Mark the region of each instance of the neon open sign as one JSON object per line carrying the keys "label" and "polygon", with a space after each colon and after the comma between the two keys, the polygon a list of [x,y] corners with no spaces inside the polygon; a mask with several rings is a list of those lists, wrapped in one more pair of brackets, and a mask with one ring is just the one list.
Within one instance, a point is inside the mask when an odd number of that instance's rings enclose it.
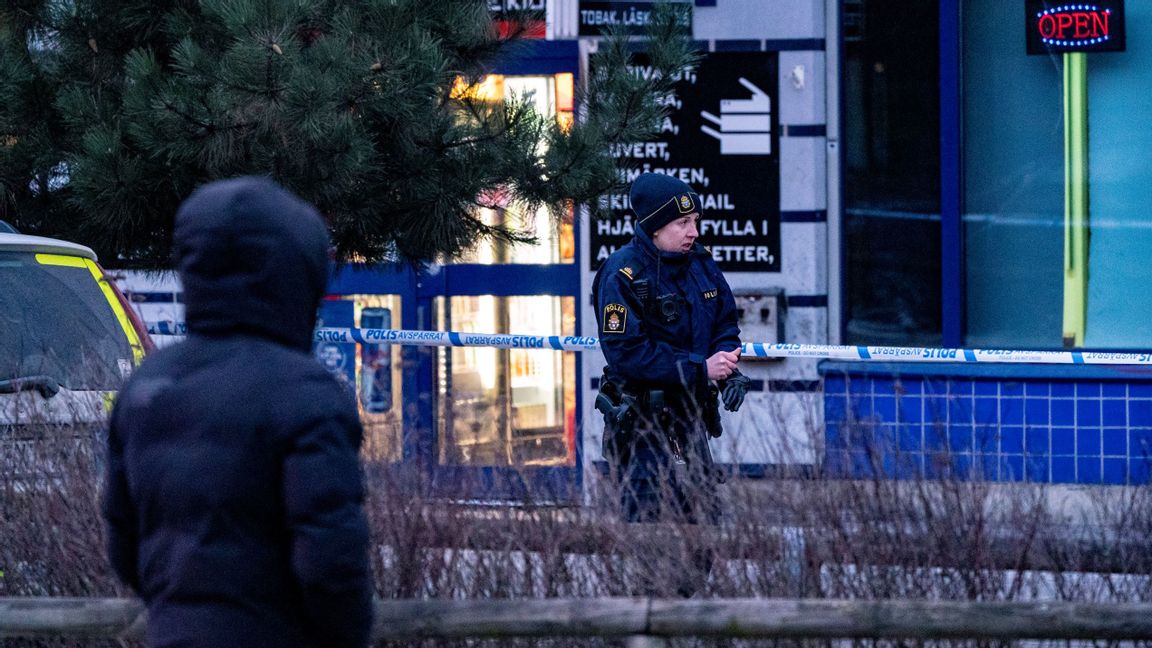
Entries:
{"label": "neon open sign", "polygon": [[1066,52],[1090,52],[1125,51],[1124,11],[1123,0],[1096,0],[1086,3],[1046,0],[1026,0],[1027,54],[1044,54]]}

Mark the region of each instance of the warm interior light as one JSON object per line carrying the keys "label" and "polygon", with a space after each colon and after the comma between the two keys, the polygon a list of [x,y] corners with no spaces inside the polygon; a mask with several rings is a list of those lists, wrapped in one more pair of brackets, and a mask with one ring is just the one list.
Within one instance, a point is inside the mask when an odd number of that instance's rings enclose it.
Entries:
{"label": "warm interior light", "polygon": [[574,122],[574,116],[572,112],[561,111],[557,113],[557,121],[559,126],[563,132],[568,132],[571,128]]}
{"label": "warm interior light", "polygon": [[570,73],[556,73],[554,77],[554,84],[556,117],[558,124],[562,131],[567,132],[572,126],[574,122],[574,75]]}
{"label": "warm interior light", "polygon": [[562,111],[569,112],[573,111],[574,77],[573,73],[556,73],[555,77],[556,111]]}
{"label": "warm interior light", "polygon": [[457,77],[454,83],[451,95],[453,99],[469,99],[490,102],[502,101],[504,94],[504,75],[491,74],[485,76],[479,83],[470,84],[462,77]]}

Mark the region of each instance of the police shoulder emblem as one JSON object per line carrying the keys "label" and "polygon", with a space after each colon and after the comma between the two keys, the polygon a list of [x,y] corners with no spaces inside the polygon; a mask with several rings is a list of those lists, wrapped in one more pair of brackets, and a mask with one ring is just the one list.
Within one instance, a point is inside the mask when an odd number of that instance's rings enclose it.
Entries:
{"label": "police shoulder emblem", "polygon": [[621,334],[625,332],[626,326],[627,309],[621,304],[611,303],[606,305],[604,309],[603,328],[603,333],[614,333]]}
{"label": "police shoulder emblem", "polygon": [[633,280],[633,270],[629,267],[623,267],[618,271],[626,276],[629,280]]}

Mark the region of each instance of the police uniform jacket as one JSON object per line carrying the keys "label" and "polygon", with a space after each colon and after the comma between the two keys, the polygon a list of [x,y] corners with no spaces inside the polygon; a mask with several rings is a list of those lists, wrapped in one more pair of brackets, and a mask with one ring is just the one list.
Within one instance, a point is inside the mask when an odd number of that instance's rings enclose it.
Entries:
{"label": "police uniform jacket", "polygon": [[327,235],[320,217],[308,206],[266,180],[236,179],[210,185],[190,197],[177,217],[175,237],[186,304],[188,339],[148,357],[119,394],[110,423],[108,472],[103,510],[108,529],[108,550],[115,570],[143,599],[148,609],[147,644],[152,647],[360,647],[368,644],[373,586],[368,559],[368,536],[358,455],[362,431],[351,395],[310,355],[312,331],[327,279]]}
{"label": "police uniform jacket", "polygon": [[737,311],[731,290],[708,250],[698,243],[687,253],[660,251],[642,229],[637,228],[633,239],[607,259],[599,272],[596,290],[601,347],[608,364],[606,373],[610,378],[623,381],[629,391],[638,392],[647,389],[682,390],[697,395],[707,383],[705,360],[718,351],[733,351],[740,346]]}

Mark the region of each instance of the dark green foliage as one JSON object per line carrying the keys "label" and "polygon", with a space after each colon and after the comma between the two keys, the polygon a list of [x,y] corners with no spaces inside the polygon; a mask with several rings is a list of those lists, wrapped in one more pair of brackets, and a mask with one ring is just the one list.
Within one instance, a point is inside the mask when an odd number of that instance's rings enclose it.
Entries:
{"label": "dark green foliage", "polygon": [[621,33],[603,42],[592,66],[594,78],[578,100],[586,116],[567,132],[535,113],[526,101],[484,102],[452,95],[457,78],[477,80],[518,49],[518,38],[498,38],[484,0],[172,0],[159,1],[10,0],[0,12],[0,174],[0,216],[25,231],[79,240],[95,247],[110,266],[163,267],[169,263],[172,218],[179,203],[201,182],[244,174],[267,174],[318,206],[328,219],[340,259],[424,261],[452,257],[487,236],[524,241],[526,234],[482,223],[473,216],[485,197],[505,190],[529,204],[595,203],[598,196],[620,189],[620,175],[610,145],[643,140],[656,134],[673,73],[692,63],[688,40],[669,11],[657,12],[652,55],[665,73],[656,79],[641,79],[627,71],[628,38]]}

